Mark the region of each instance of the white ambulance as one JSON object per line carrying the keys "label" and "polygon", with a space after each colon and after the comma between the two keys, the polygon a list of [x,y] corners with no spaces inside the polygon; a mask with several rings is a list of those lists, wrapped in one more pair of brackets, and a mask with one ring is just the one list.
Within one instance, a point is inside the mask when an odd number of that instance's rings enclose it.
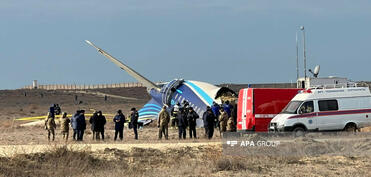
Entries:
{"label": "white ambulance", "polygon": [[282,111],[282,112],[274,117],[269,124],[269,131],[293,131],[295,135],[300,136],[306,131],[331,131],[338,130],[355,131],[360,128],[364,127],[371,126],[371,95],[368,87],[354,87],[350,88],[317,89],[303,90],[294,97]]}

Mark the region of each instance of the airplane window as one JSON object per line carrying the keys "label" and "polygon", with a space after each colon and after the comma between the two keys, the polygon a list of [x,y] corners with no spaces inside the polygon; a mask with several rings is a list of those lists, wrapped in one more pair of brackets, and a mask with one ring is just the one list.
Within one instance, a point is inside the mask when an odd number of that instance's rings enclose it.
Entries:
{"label": "airplane window", "polygon": [[301,114],[310,113],[314,111],[314,106],[313,101],[309,101],[302,104],[304,105],[301,106],[299,110],[299,114]]}

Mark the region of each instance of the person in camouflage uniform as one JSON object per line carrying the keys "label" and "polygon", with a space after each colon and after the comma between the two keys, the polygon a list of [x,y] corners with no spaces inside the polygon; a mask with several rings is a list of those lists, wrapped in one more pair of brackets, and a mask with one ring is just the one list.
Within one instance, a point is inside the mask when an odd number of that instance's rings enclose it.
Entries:
{"label": "person in camouflage uniform", "polygon": [[227,129],[226,127],[227,132],[231,132],[235,131],[235,127],[234,118],[233,117],[229,117],[228,121],[227,122]]}
{"label": "person in camouflage uniform", "polygon": [[166,140],[168,140],[168,125],[170,121],[170,116],[166,109],[168,107],[164,106],[163,107],[160,113],[159,114],[158,120],[159,136],[159,140],[163,139],[162,138],[162,134],[164,134]]}
{"label": "person in camouflage uniform", "polygon": [[219,119],[221,132],[225,132],[226,130],[228,118],[228,114],[224,109],[220,109],[220,112]]}
{"label": "person in camouflage uniform", "polygon": [[63,111],[62,116],[60,120],[61,132],[63,140],[64,138],[67,142],[68,141],[69,131],[69,125],[71,121],[70,120],[67,116],[67,114],[68,113],[64,112]]}
{"label": "person in camouflage uniform", "polygon": [[47,118],[45,120],[45,128],[48,132],[48,139],[50,142],[50,136],[52,133],[53,138],[52,136],[52,141],[54,141],[55,137],[55,133],[56,125],[54,117],[54,115],[49,112],[48,111]]}

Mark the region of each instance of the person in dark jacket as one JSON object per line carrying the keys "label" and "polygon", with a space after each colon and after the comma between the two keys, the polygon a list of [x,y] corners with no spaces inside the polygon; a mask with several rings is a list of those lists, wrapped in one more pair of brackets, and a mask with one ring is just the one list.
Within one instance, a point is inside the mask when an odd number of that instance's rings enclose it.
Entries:
{"label": "person in dark jacket", "polygon": [[96,139],[96,132],[97,120],[98,114],[97,116],[97,111],[95,111],[91,117],[90,116],[89,122],[91,125],[92,134],[92,138],[93,140]]}
{"label": "person in dark jacket", "polygon": [[183,108],[181,108],[178,113],[177,116],[178,121],[178,125],[179,139],[186,139],[186,128],[188,124],[187,121],[185,112]]}
{"label": "person in dark jacket", "polygon": [[234,127],[236,127],[237,117],[238,104],[236,102],[232,102],[234,103],[232,106],[233,108],[231,112],[231,116],[233,119]]}
{"label": "person in dark jacket", "polygon": [[58,103],[57,105],[56,103],[55,108],[55,115],[60,115],[61,113],[61,109]]}
{"label": "person in dark jacket", "polygon": [[49,111],[52,117],[55,118],[55,109],[56,105],[54,104],[53,103],[49,109]]}
{"label": "person in dark jacket", "polygon": [[215,128],[219,128],[220,130],[218,118],[220,114],[220,108],[219,104],[218,104],[215,102],[213,102],[213,106],[211,107],[212,111],[214,114],[216,118],[215,123]]}
{"label": "person in dark jacket", "polygon": [[83,141],[84,132],[86,128],[86,125],[85,112],[84,110],[81,110],[79,115],[77,119],[77,136],[78,136],[77,140],[79,141]]}
{"label": "person in dark jacket", "polygon": [[101,134],[102,140],[104,140],[104,127],[106,123],[106,119],[104,115],[103,117],[102,111],[98,111],[97,115],[96,126],[96,139],[99,140],[100,138],[99,134]]}
{"label": "person in dark jacket", "polygon": [[118,110],[116,115],[113,120],[113,121],[115,124],[115,133],[114,140],[116,141],[118,133],[119,135],[120,140],[123,140],[123,134],[124,124],[126,120],[125,121],[125,116],[123,114],[121,110]]}
{"label": "person in dark jacket", "polygon": [[[209,136],[208,135],[208,122],[206,118],[207,114],[207,111],[204,112],[202,117],[205,131],[205,137]],[[207,106],[207,110],[211,109],[209,108],[211,107]]]}
{"label": "person in dark jacket", "polygon": [[209,108],[208,110],[207,108],[206,115],[206,119],[208,130],[208,139],[211,139],[213,136],[214,130],[214,126],[216,117],[215,117],[214,113],[213,113],[211,108]]}
{"label": "person in dark jacket", "polygon": [[189,103],[185,100],[184,99],[182,107],[184,111],[185,114],[187,115],[189,112],[189,107],[190,109]]}
{"label": "person in dark jacket", "polygon": [[226,103],[223,104],[223,106],[224,111],[226,111],[228,115],[228,117],[231,117],[232,113],[231,115],[233,107],[228,100],[224,102]]}
{"label": "person in dark jacket", "polygon": [[77,131],[78,133],[77,126],[77,120],[80,114],[80,110],[77,110],[76,112],[71,119],[71,126],[73,130],[73,140],[77,140],[78,136],[77,138]]}
{"label": "person in dark jacket", "polygon": [[189,111],[187,115],[187,120],[189,124],[189,130],[190,138],[194,137],[195,139],[197,138],[196,131],[196,121],[199,117],[199,116],[193,109],[193,107],[191,107],[190,106]]}
{"label": "person in dark jacket", "polygon": [[139,115],[137,111],[136,112],[136,108],[132,108],[131,111],[131,113],[130,118],[131,118],[130,122],[132,126],[135,136],[135,139],[138,140],[138,134],[137,130],[138,126],[138,121]]}

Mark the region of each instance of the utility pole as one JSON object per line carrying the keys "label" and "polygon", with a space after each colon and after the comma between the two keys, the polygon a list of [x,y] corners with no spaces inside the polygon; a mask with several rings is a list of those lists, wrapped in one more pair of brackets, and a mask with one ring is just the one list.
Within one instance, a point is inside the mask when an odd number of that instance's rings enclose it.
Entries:
{"label": "utility pole", "polygon": [[298,43],[298,35],[296,31],[296,67],[297,77],[297,81],[299,78],[299,57],[298,54],[299,56]]}
{"label": "utility pole", "polygon": [[302,32],[303,36],[303,50],[304,64],[304,75],[305,81],[307,77],[306,62],[306,53],[305,38],[305,30],[304,26],[301,26],[300,28],[303,33]]}

